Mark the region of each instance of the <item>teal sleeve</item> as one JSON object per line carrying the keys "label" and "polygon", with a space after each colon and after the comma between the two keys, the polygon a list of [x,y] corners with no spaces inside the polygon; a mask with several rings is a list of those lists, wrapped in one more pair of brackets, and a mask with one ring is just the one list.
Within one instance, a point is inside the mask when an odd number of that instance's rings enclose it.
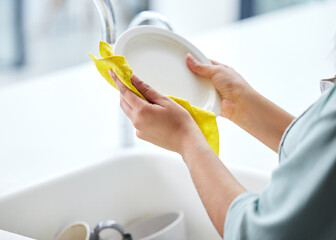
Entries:
{"label": "teal sleeve", "polygon": [[336,239],[336,98],[335,88],[325,95],[294,124],[285,139],[283,148],[280,157],[280,166],[273,172],[271,182],[261,195],[247,192],[237,197],[231,204],[227,214],[224,230],[224,239],[229,240],[243,239],[250,240],[269,240],[314,239],[323,240]]}

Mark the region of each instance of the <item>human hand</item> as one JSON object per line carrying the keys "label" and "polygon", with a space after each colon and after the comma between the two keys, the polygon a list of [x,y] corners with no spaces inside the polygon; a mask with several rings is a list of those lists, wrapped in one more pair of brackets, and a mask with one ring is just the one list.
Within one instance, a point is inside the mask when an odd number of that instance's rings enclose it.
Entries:
{"label": "human hand", "polygon": [[293,121],[294,117],[258,93],[233,69],[223,64],[213,61],[212,64],[203,64],[198,62],[189,54],[186,61],[189,68],[197,75],[210,79],[221,96],[221,116],[228,118],[243,129],[248,132],[273,150],[277,152],[279,144],[285,130],[292,121]]}
{"label": "human hand", "polygon": [[186,60],[187,64],[191,71],[200,76],[211,80],[213,84],[219,93],[221,97],[221,116],[225,117],[235,122],[235,121],[239,116],[244,107],[244,102],[246,99],[245,95],[249,92],[253,90],[248,84],[235,70],[228,66],[219,63],[211,60],[212,64],[203,64],[199,62],[189,54],[188,55]]}
{"label": "human hand", "polygon": [[164,148],[182,154],[189,147],[188,145],[197,141],[199,142],[206,141],[201,131],[191,116],[186,110],[171,99],[169,97],[162,95],[143,82],[133,74],[131,79],[133,84],[138,90],[147,100],[146,101],[138,96],[126,87],[118,78],[112,70],[108,71],[114,81],[120,92],[120,105],[125,114],[129,117],[137,131],[136,134],[139,138]]}

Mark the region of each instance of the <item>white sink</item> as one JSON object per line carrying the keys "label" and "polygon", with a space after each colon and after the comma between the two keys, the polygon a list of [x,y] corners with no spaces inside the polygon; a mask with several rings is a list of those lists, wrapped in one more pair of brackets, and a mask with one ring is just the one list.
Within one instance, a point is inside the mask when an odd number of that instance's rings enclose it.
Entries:
{"label": "white sink", "polygon": [[[96,164],[33,186],[17,192],[0,197],[0,229],[32,238],[49,240],[53,239],[60,229],[72,221],[81,220],[88,222],[92,228],[100,220],[112,219],[124,224],[137,218],[153,214],[174,210],[182,210],[185,214],[188,239],[198,240],[205,239],[220,239],[220,238],[210,221],[194,187],[188,171],[181,158],[176,154],[164,151],[152,151],[127,150],[117,154],[110,160]],[[269,180],[268,176],[263,174],[233,167],[229,167],[237,178],[251,191],[259,192],[265,187]]]}

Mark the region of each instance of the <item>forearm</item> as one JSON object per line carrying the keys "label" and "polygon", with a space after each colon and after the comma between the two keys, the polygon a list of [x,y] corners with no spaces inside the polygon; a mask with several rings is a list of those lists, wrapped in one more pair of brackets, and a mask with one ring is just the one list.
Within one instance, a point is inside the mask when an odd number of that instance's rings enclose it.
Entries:
{"label": "forearm", "polygon": [[280,141],[284,132],[289,125],[294,119],[294,117],[258,93],[252,89],[247,91],[246,92],[240,105],[236,113],[231,120],[243,129],[248,132],[276,152],[277,152]]}
{"label": "forearm", "polygon": [[246,191],[232,175],[216,155],[206,143],[198,141],[196,146],[194,142],[188,146],[185,150],[182,156],[190,172],[192,179],[210,218],[218,232],[223,237],[223,232],[226,214],[231,203],[238,195]]}

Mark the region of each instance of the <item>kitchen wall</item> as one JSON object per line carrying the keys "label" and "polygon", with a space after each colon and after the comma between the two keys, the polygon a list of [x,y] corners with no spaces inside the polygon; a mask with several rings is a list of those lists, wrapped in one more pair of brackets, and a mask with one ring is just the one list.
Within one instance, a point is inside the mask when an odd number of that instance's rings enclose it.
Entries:
{"label": "kitchen wall", "polygon": [[[0,85],[19,81],[52,71],[73,66],[89,60],[87,52],[97,53],[97,48],[98,42],[101,38],[99,19],[94,4],[92,0],[31,0],[27,1],[17,0],[2,0],[0,4],[0,36],[2,36],[0,42]],[[132,17],[138,12],[147,9],[147,0],[112,0],[117,20],[117,32],[120,33],[124,31]],[[16,55],[24,55],[21,63],[17,64]],[[22,37],[17,34],[17,28],[22,28]],[[20,9],[21,15],[17,15],[16,9]],[[21,22],[16,21],[18,17],[22,18]],[[13,41],[20,38],[21,42]]]}
{"label": "kitchen wall", "polygon": [[226,24],[239,19],[239,15],[240,1],[236,0],[224,0],[226,1],[215,0],[150,0],[149,4],[150,8],[163,14],[169,19],[175,31],[186,36],[194,35],[207,30],[220,27]]}
{"label": "kitchen wall", "polygon": [[22,5],[22,0],[2,0],[0,3],[0,69],[11,66],[18,66],[22,63],[24,58],[22,49],[17,48],[16,46],[22,46],[22,28],[19,26],[22,26],[22,18],[20,17],[21,13]]}
{"label": "kitchen wall", "polygon": [[[97,53],[97,44],[100,39],[100,28],[98,16],[92,0],[2,0],[0,4],[0,53],[0,87],[4,84],[17,82],[52,71],[77,65],[88,60],[87,52]],[[232,21],[238,19],[239,0],[210,0],[206,1],[198,0],[112,0],[116,16],[118,34],[126,30],[127,26],[136,13],[148,9],[156,10],[167,16],[173,26],[175,31],[182,34],[186,37],[211,28],[215,28]]]}

